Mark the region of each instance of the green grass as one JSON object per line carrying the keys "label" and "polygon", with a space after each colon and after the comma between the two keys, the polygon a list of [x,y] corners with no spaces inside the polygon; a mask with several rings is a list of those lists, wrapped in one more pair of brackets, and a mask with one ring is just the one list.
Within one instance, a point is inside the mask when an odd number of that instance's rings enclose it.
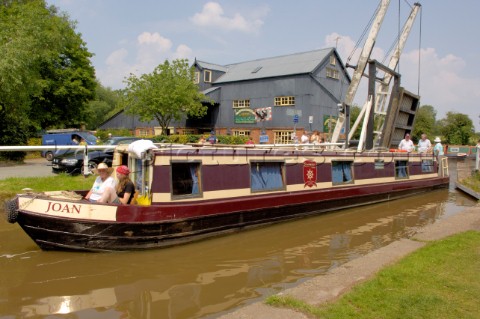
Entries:
{"label": "green grass", "polygon": [[22,193],[24,188],[29,188],[33,190],[33,192],[54,191],[59,190],[83,190],[90,189],[93,184],[95,177],[93,175],[86,178],[81,175],[77,176],[72,176],[64,174],[59,174],[59,175],[48,177],[11,178],[0,180],[0,198],[2,201],[13,197],[18,193]]}
{"label": "green grass", "polygon": [[470,176],[459,181],[459,183],[469,188],[478,193],[480,193],[480,172],[475,172]]}
{"label": "green grass", "polygon": [[376,278],[355,287],[336,302],[319,307],[312,306],[289,297],[273,296],[267,299],[267,303],[275,306],[292,308],[305,313],[316,318],[369,318],[400,318],[404,319],[413,318],[434,319],[480,318],[480,304],[478,300],[480,293],[480,232],[471,231],[428,244],[427,246],[413,253],[394,265],[386,268],[377,274]]}

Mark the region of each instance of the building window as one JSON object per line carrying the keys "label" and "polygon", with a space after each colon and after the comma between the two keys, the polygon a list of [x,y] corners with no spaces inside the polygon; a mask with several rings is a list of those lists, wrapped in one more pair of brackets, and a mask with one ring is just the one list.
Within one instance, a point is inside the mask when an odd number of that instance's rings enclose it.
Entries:
{"label": "building window", "polygon": [[274,105],[277,106],[290,106],[295,105],[295,97],[293,96],[283,96],[281,97],[275,97],[274,100]]}
{"label": "building window", "polygon": [[332,65],[336,65],[336,59],[334,55],[331,55],[330,58],[330,64]]}
{"label": "building window", "polygon": [[233,130],[233,135],[236,136],[250,136],[250,131],[242,130]]}
{"label": "building window", "polygon": [[335,69],[331,68],[326,68],[326,76],[330,78],[337,79],[341,78],[339,76],[339,71]]}
{"label": "building window", "polygon": [[244,100],[233,100],[233,108],[249,108],[250,106],[250,100],[248,99]]}
{"label": "building window", "polygon": [[172,196],[173,198],[184,197],[196,197],[201,196],[201,167],[200,162],[171,162],[171,174]]}
{"label": "building window", "polygon": [[332,181],[333,185],[346,184],[353,183],[352,168],[352,161],[332,161]]}
{"label": "building window", "polygon": [[404,160],[398,160],[396,161],[395,162],[395,177],[399,179],[408,178],[408,161]]}
{"label": "building window", "polygon": [[433,160],[429,159],[427,160],[422,160],[421,163],[421,169],[422,173],[430,173],[434,171],[434,167]]}
{"label": "building window", "polygon": [[274,143],[277,144],[291,144],[293,143],[292,138],[293,131],[274,131]]}
{"label": "building window", "polygon": [[143,129],[142,128],[138,129],[138,131],[137,136],[141,137],[145,137],[149,136],[150,132],[151,131],[147,128]]}
{"label": "building window", "polygon": [[196,71],[194,73],[194,83],[196,84],[200,83],[200,72]]}
{"label": "building window", "polygon": [[209,70],[204,70],[204,82],[207,83],[211,83],[212,81],[212,72]]}
{"label": "building window", "polygon": [[251,177],[251,188],[252,192],[265,191],[270,191],[281,190],[285,188],[284,185],[283,171],[284,163],[282,162],[250,162]]}

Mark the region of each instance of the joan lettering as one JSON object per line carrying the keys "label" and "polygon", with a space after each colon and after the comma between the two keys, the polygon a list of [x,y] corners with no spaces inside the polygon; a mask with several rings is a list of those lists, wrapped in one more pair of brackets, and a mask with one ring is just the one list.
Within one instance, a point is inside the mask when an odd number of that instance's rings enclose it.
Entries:
{"label": "joan lettering", "polygon": [[48,202],[48,206],[46,212],[46,213],[59,212],[63,213],[72,214],[76,213],[79,214],[81,209],[81,205],[70,204],[66,204],[55,202]]}

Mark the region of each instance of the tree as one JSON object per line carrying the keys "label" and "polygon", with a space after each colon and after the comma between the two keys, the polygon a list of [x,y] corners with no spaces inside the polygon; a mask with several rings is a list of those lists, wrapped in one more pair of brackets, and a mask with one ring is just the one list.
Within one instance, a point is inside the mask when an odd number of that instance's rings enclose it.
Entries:
{"label": "tree", "polygon": [[449,144],[453,144],[468,145],[471,137],[474,135],[474,128],[473,123],[469,116],[464,114],[452,112],[448,112],[445,118],[439,121],[440,131],[445,140],[445,143]]}
{"label": "tree", "polygon": [[201,117],[207,114],[207,106],[203,105],[202,101],[208,101],[207,97],[199,91],[197,86],[194,82],[194,69],[188,65],[188,60],[184,59],[175,59],[170,63],[167,59],[164,63],[157,66],[151,74],[144,74],[139,77],[132,74],[125,80],[127,85],[122,98],[122,104],[125,108],[127,114],[132,114],[139,115],[141,121],[149,121],[156,119],[161,127],[163,132],[167,132],[167,128],[172,120],[179,120],[186,115],[192,117]]}
{"label": "tree", "polygon": [[427,136],[432,137],[438,133],[435,128],[436,118],[436,112],[432,105],[422,105],[416,113],[414,124],[414,128],[412,133],[414,137],[418,140],[423,133],[427,134]]}
{"label": "tree", "polygon": [[[361,111],[361,109],[358,105],[354,105],[350,107],[350,121],[349,126],[350,124],[350,129],[352,129],[354,124],[358,117]],[[352,135],[352,139],[357,140],[360,138],[361,129],[361,125],[359,125],[356,130],[356,132]]]}
{"label": "tree", "polygon": [[[91,56],[79,34],[74,31],[75,26],[65,14],[59,14],[55,6],[48,6],[44,0],[11,0],[0,3],[0,125],[2,129],[0,144],[5,145],[25,144],[27,134],[52,126],[61,127],[80,122],[85,118],[85,102],[92,98],[95,85],[94,70],[89,60]],[[19,130],[27,133],[22,141],[16,139]]]}
{"label": "tree", "polygon": [[96,129],[100,124],[113,115],[117,109],[118,104],[120,99],[120,92],[111,89],[111,88],[102,86],[100,82],[97,81],[97,85],[95,91],[95,99],[88,102],[87,111],[87,119],[86,123],[88,129]]}

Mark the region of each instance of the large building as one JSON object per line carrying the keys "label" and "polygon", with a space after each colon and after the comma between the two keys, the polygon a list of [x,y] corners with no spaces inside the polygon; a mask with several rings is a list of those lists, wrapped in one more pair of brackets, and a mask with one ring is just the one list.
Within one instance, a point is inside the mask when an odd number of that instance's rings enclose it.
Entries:
{"label": "large building", "polygon": [[[334,121],[338,114],[338,104],[342,102],[350,82],[350,79],[334,47],[318,50],[244,62],[222,66],[197,60],[192,64],[195,68],[195,80],[203,93],[216,103],[209,105],[207,115],[200,119],[185,119],[181,122],[171,122],[170,133],[181,134],[195,134],[213,131],[218,135],[251,135],[255,142],[286,143],[291,142],[291,134],[294,130],[299,132],[305,130],[309,131],[316,130],[326,135],[333,130]],[[156,135],[162,133],[157,123],[138,122],[138,118],[120,112],[102,124],[99,129],[127,128],[135,131],[137,135]]]}

